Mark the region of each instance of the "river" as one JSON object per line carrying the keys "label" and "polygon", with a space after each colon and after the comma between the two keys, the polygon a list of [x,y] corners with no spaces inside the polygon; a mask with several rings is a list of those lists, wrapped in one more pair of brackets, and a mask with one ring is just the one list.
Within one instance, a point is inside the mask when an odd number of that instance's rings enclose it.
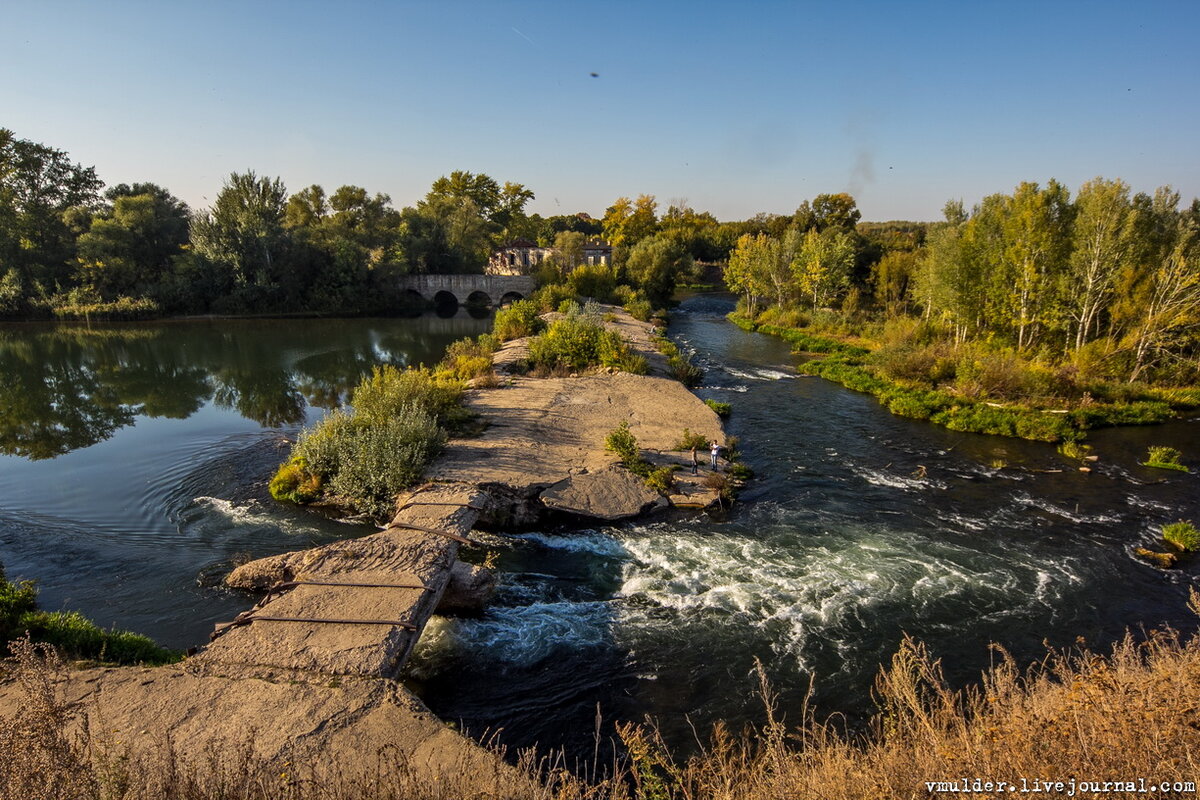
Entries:
{"label": "river", "polygon": [[[410,665],[408,682],[438,715],[481,737],[497,732],[506,745],[564,747],[572,756],[591,756],[598,714],[603,738],[614,720],[656,718],[669,742],[684,751],[718,719],[738,727],[764,721],[754,668],[760,661],[792,720],[811,680],[818,709],[859,718],[870,710],[871,680],[906,632],[927,643],[955,683],[970,681],[993,658],[987,644],[999,642],[1024,662],[1081,637],[1102,648],[1132,626],[1197,628],[1185,602],[1198,568],[1162,572],[1133,558],[1133,547],[1153,544],[1158,526],[1180,518],[1200,521],[1198,477],[1140,467],[1148,444],[1171,444],[1193,463],[1200,450],[1200,425],[1191,422],[1096,432],[1089,439],[1101,461],[1086,475],[1049,445],[952,432],[890,415],[871,398],[795,372],[796,358],[782,341],[741,331],[724,320],[730,301],[701,295],[684,303],[673,316],[671,333],[707,369],[701,395],[733,403],[729,432],[741,437],[745,461],[758,473],[728,515],[674,513],[632,525],[485,535],[503,573],[498,603],[477,619],[434,619]],[[101,623],[136,629],[177,648],[201,643],[215,622],[244,609],[248,599],[213,585],[233,561],[369,532],[369,528],[272,503],[264,484],[300,424],[336,404],[373,361],[432,362],[448,341],[483,330],[488,322],[462,316],[451,319],[171,323],[68,332],[43,326],[0,327],[0,396],[4,403],[0,460],[0,557],[12,577],[36,577],[44,607],[79,609]]]}

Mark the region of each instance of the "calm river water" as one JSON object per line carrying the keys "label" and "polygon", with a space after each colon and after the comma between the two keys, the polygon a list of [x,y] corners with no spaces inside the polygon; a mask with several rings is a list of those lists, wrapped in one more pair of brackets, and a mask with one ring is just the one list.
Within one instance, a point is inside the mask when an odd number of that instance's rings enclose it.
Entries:
{"label": "calm river water", "polygon": [[[741,437],[746,461],[759,473],[729,515],[678,514],[628,526],[487,536],[504,573],[498,604],[477,619],[435,619],[410,666],[410,683],[438,714],[479,735],[500,730],[500,740],[519,747],[537,742],[590,757],[597,712],[605,721],[657,717],[670,741],[683,748],[715,721],[762,722],[753,664],[761,661],[792,717],[812,677],[821,710],[868,713],[870,681],[906,632],[928,643],[955,682],[969,681],[990,660],[988,642],[1002,643],[1024,662],[1081,636],[1102,647],[1130,628],[1167,624],[1194,631],[1197,621],[1186,608],[1187,587],[1199,585],[1197,566],[1165,573],[1133,559],[1132,548],[1153,543],[1157,526],[1181,518],[1200,521],[1200,477],[1140,467],[1148,444],[1172,444],[1193,464],[1200,449],[1200,423],[1181,421],[1158,427],[1101,431],[1089,438],[1102,460],[1085,475],[1048,445],[951,432],[888,414],[871,398],[795,372],[796,359],[779,340],[742,332],[723,319],[732,304],[718,297],[687,300],[673,317],[671,333],[708,371],[700,394],[733,403],[729,431]],[[488,322],[463,316],[454,319],[196,322],[67,330],[35,326],[0,327],[0,448],[0,558],[12,576],[37,577],[44,607],[79,609],[102,623],[137,629],[177,648],[202,643],[213,623],[246,608],[248,598],[212,586],[233,557],[292,550],[373,530],[274,504],[264,485],[299,425],[337,403],[373,362],[433,362],[448,341],[486,329]]]}

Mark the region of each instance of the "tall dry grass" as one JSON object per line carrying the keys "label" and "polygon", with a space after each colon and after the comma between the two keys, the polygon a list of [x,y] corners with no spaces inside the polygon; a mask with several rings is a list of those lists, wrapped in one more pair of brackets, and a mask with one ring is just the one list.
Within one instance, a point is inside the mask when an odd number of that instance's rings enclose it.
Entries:
{"label": "tall dry grass", "polygon": [[[312,798],[448,798],[525,797],[542,800],[757,800],[930,797],[926,782],[963,779],[1081,781],[1197,781],[1200,776],[1200,637],[1184,638],[1168,629],[1139,640],[1129,635],[1104,656],[1082,648],[1051,652],[1039,663],[1024,669],[1000,647],[978,686],[958,692],[949,688],[939,664],[919,642],[905,640],[873,689],[879,710],[866,732],[849,733],[837,718],[817,720],[807,704],[785,719],[760,669],[766,721],[760,728],[735,734],[718,725],[703,751],[684,761],[674,759],[653,726],[618,725],[626,756],[585,780],[567,771],[559,761],[519,760],[516,779],[450,770],[443,780],[431,782],[409,769],[401,754],[380,753],[370,767],[355,774],[308,767],[298,771],[251,757],[249,748],[231,745],[233,755],[210,753],[190,767],[168,746],[152,759],[133,760],[98,736],[64,739],[65,712],[54,700],[50,675],[58,666],[28,645],[17,645],[14,668],[31,700],[18,716],[0,723],[0,798],[183,798],[187,800],[298,800]],[[1192,609],[1200,611],[1200,598],[1192,592]],[[984,792],[974,797],[1009,796]]]}

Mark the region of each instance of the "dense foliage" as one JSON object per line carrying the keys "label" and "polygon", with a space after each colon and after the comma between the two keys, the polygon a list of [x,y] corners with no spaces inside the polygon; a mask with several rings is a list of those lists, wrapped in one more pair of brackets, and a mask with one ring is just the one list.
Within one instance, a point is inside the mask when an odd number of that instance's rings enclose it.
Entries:
{"label": "dense foliage", "polygon": [[361,382],[351,397],[352,411],[336,410],[300,435],[289,460],[279,468],[269,487],[274,498],[305,504],[329,497],[371,515],[382,518],[392,511],[397,493],[418,481],[427,463],[440,451],[447,438],[447,429],[462,425],[467,415],[460,405],[463,383],[437,375],[426,369],[399,369],[385,365]]}
{"label": "dense foliage", "polygon": [[1021,183],[1011,195],[990,195],[968,213],[960,203],[947,203],[944,222],[923,226],[905,222],[849,226],[854,214],[841,215],[842,223],[794,222],[779,233],[741,236],[725,270],[728,286],[741,295],[738,319],[743,326],[788,337],[800,350],[836,354],[825,363],[809,363],[807,369],[876,395],[896,413],[934,420],[957,429],[1054,440],[1073,437],[1096,425],[1162,421],[1176,409],[1200,406],[1200,267],[1200,201],[1181,209],[1179,195],[1168,188],[1134,196],[1122,181],[1098,178],[1083,185],[1073,200],[1062,184]]}
{"label": "dense foliage", "polygon": [[541,372],[580,371],[595,367],[608,367],[637,374],[645,374],[649,368],[645,358],[633,352],[617,332],[607,329],[602,323],[597,310],[591,306],[582,307],[571,302],[565,314],[552,322],[546,330],[530,342],[529,362],[533,369]]}

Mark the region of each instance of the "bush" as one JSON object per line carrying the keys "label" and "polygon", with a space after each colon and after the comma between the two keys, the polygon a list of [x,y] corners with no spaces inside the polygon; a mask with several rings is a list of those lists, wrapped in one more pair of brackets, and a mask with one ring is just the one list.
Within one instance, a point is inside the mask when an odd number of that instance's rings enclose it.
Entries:
{"label": "bush", "polygon": [[1145,466],[1187,472],[1188,468],[1180,463],[1181,453],[1177,449],[1164,446],[1151,446],[1148,450],[1147,462],[1143,462]]}
{"label": "bush", "polygon": [[673,474],[676,469],[672,466],[665,466],[653,469],[645,476],[645,483],[649,488],[662,494],[669,494],[675,485]]}
{"label": "bush", "polygon": [[319,498],[323,485],[321,477],[306,470],[304,460],[295,456],[280,467],[269,483],[269,492],[274,499],[304,504],[312,502]]}
{"label": "bush", "polygon": [[690,451],[693,447],[702,450],[707,450],[709,446],[709,441],[702,435],[698,433],[692,433],[689,428],[685,428],[682,437],[678,441],[674,449],[678,451]]}
{"label": "bush", "polygon": [[640,321],[646,322],[650,320],[653,314],[653,308],[650,302],[638,293],[634,293],[624,304],[624,309],[634,318]]}
{"label": "bush", "polygon": [[356,424],[342,429],[343,437],[338,443],[341,453],[339,470],[327,478],[328,489],[337,496],[351,498],[355,506],[376,515],[385,515],[394,511],[395,496],[403,489],[419,481],[425,466],[441,449],[447,436],[431,416],[415,408],[404,414],[380,424]]}
{"label": "bush", "polygon": [[576,308],[564,317],[553,322],[545,332],[530,342],[530,362],[534,369],[550,371],[557,367],[580,371],[597,365],[641,373],[647,370],[645,360],[631,353],[627,345],[618,334],[589,319],[589,314]]}
{"label": "bush", "polygon": [[630,430],[628,423],[623,421],[619,426],[608,434],[605,441],[606,449],[616,454],[626,466],[642,461],[636,439]]}
{"label": "bush", "polygon": [[703,402],[710,408],[721,418],[726,418],[730,416],[732,411],[732,406],[730,403],[719,401],[712,399],[707,399]]}
{"label": "bush", "polygon": [[19,622],[23,615],[34,610],[36,606],[36,589],[33,583],[29,581],[15,583],[7,580],[2,567],[0,567],[0,645],[20,635]]}
{"label": "bush", "polygon": [[544,329],[545,325],[539,316],[542,310],[539,302],[530,299],[517,301],[496,312],[493,327],[493,334],[501,342],[534,335]]}
{"label": "bush", "polygon": [[575,294],[566,284],[550,284],[534,292],[530,299],[541,313],[556,311],[564,301],[575,299]]}
{"label": "bush", "polygon": [[390,513],[396,494],[419,480],[426,464],[439,452],[447,438],[445,427],[463,427],[469,415],[459,406],[463,389],[461,382],[439,378],[425,368],[402,370],[387,366],[377,369],[357,387],[352,396],[353,414],[340,409],[329,414],[318,424],[302,432],[287,463],[281,466],[268,486],[274,498],[306,504],[326,494],[333,495],[354,508],[379,517]]}
{"label": "bush", "polygon": [[460,382],[438,378],[427,368],[401,369],[389,365],[374,368],[372,376],[365,378],[354,391],[351,400],[355,416],[363,418],[372,423],[380,423],[393,418],[409,409],[416,409],[429,414],[442,423],[452,422],[461,416],[459,412],[463,388]]}
{"label": "bush", "polygon": [[567,284],[572,294],[578,297],[591,298],[603,302],[610,301],[616,288],[616,274],[612,267],[604,264],[582,264],[574,269],[567,279]]}
{"label": "bush", "polygon": [[1163,539],[1184,553],[1190,553],[1200,551],[1200,532],[1191,522],[1181,521],[1163,526],[1162,530]]}

